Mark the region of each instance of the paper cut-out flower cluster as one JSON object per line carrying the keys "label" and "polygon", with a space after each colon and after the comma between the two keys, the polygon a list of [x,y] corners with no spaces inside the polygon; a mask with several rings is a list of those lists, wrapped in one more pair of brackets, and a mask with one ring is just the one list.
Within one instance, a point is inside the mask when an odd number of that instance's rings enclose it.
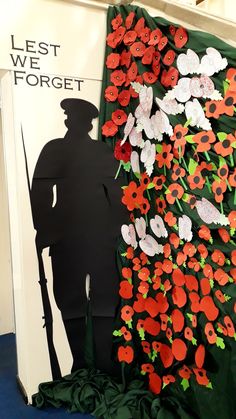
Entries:
{"label": "paper cut-out flower cluster", "polygon": [[[228,339],[236,339],[233,318],[236,308],[233,301],[233,289],[236,278],[236,249],[234,240],[236,225],[236,171],[235,166],[236,132],[230,127],[235,125],[235,121],[227,126],[228,118],[235,118],[236,90],[236,69],[228,67],[227,60],[214,48],[208,47],[200,57],[191,49],[183,49],[188,41],[188,33],[184,28],[171,26],[167,35],[159,28],[152,30],[146,26],[144,18],[137,19],[132,11],[124,22],[120,14],[112,22],[112,32],[107,35],[107,44],[111,50],[106,59],[106,65],[110,72],[110,82],[106,87],[104,93],[105,100],[113,104],[114,110],[101,129],[107,139],[115,139],[114,155],[128,174],[129,183],[123,187],[122,202],[130,213],[130,224],[122,226],[121,231],[124,242],[124,250],[121,255],[123,267],[121,271],[120,294],[122,301],[120,313],[121,327],[114,331],[118,344],[118,358],[120,362],[138,364],[142,375],[148,375],[149,389],[158,395],[165,386],[178,381],[186,391],[194,377],[199,385],[212,388],[205,355],[210,345],[216,345],[220,350],[224,349]],[[219,73],[224,75],[224,82],[217,90],[215,81]],[[223,116],[225,131],[217,129]]]}

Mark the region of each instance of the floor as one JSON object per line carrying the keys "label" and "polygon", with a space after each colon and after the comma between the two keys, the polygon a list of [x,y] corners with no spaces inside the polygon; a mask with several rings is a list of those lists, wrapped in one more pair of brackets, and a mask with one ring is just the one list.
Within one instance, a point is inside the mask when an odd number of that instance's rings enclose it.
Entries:
{"label": "floor", "polygon": [[15,335],[13,334],[0,335],[0,419],[67,419],[92,419],[92,415],[71,414],[61,409],[55,409],[39,410],[25,404],[21,395],[17,387],[16,380],[17,367],[16,364],[16,358]]}

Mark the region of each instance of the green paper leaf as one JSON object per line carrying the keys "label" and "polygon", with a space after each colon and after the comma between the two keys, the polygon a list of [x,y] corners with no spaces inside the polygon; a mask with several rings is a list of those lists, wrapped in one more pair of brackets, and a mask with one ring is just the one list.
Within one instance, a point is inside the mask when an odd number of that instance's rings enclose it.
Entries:
{"label": "green paper leaf", "polygon": [[216,346],[222,348],[220,349],[225,349],[225,344],[223,338],[217,336],[216,342]]}
{"label": "green paper leaf", "polygon": [[141,174],[137,172],[134,172],[135,177],[139,179],[141,179]]}
{"label": "green paper leaf", "polygon": [[151,182],[150,182],[147,187],[147,189],[151,189],[155,187],[155,184]]}
{"label": "green paper leaf", "polygon": [[194,160],[190,158],[189,164],[188,166],[188,170],[190,175],[193,175],[198,165],[198,163]]}
{"label": "green paper leaf", "polygon": [[182,200],[185,202],[187,202],[189,198],[189,194],[184,193],[182,197]]}
{"label": "green paper leaf", "polygon": [[231,299],[231,297],[225,294],[224,295],[226,301],[232,300]]}
{"label": "green paper leaf", "polygon": [[124,163],[122,160],[122,165],[125,171],[129,172],[131,168],[131,163],[130,162]]}
{"label": "green paper leaf", "polygon": [[186,315],[190,320],[191,322],[192,320],[193,315],[189,313],[186,314]]}
{"label": "green paper leaf", "polygon": [[156,149],[157,153],[161,153],[163,148],[164,147],[160,144],[156,144]]}
{"label": "green paper leaf", "polygon": [[196,338],[193,337],[191,343],[192,341],[192,343],[195,347],[197,345],[197,341]]}
{"label": "green paper leaf", "polygon": [[[189,126],[192,120],[191,116],[185,123],[184,126],[186,128]],[[185,138],[186,138],[186,137],[185,136]]]}
{"label": "green paper leaf", "polygon": [[206,388],[213,389],[212,383],[210,381],[207,386],[206,387]]}
{"label": "green paper leaf", "polygon": [[168,385],[165,383],[163,383],[162,388],[163,389]]}
{"label": "green paper leaf", "polygon": [[129,329],[132,329],[132,320],[124,322],[127,324]]}
{"label": "green paper leaf", "polygon": [[225,165],[226,164],[226,160],[221,156],[219,156],[219,167],[221,167]]}
{"label": "green paper leaf", "polygon": [[143,328],[140,328],[139,331],[139,335],[141,339],[141,340],[145,340],[145,332]]}
{"label": "green paper leaf", "polygon": [[154,363],[154,359],[155,360],[157,356],[157,352],[153,350],[153,356],[152,354],[151,359]]}
{"label": "green paper leaf", "polygon": [[113,333],[114,336],[120,336],[118,337],[122,336],[122,332],[119,330],[114,330]]}
{"label": "green paper leaf", "polygon": [[224,80],[223,83],[224,95],[226,93],[229,88],[229,82],[228,84],[226,80]]}
{"label": "green paper leaf", "polygon": [[236,331],[234,334],[234,339],[236,342]]}
{"label": "green paper leaf", "polygon": [[191,144],[195,144],[195,142],[193,140],[194,135],[189,135],[185,136],[186,141]]}
{"label": "green paper leaf", "polygon": [[121,189],[125,190],[128,186],[122,186]]}
{"label": "green paper leaf", "polygon": [[167,188],[165,192],[163,193],[167,194],[171,193],[170,192],[169,188],[168,190]]}
{"label": "green paper leaf", "polygon": [[212,279],[209,280],[210,284],[210,287],[213,288],[214,286],[214,280]]}
{"label": "green paper leaf", "polygon": [[122,257],[126,257],[127,253],[126,252],[124,253],[121,254]]}
{"label": "green paper leaf", "polygon": [[220,142],[221,141],[222,142],[226,139],[227,135],[225,132],[220,132],[216,134],[218,135],[217,136]]}
{"label": "green paper leaf", "polygon": [[216,180],[218,182],[222,181],[221,180],[218,176],[213,174],[212,176],[214,180]]}
{"label": "green paper leaf", "polygon": [[188,380],[184,378],[183,380],[182,378],[181,384],[183,388],[184,392],[185,391],[191,386],[189,384],[189,380]]}

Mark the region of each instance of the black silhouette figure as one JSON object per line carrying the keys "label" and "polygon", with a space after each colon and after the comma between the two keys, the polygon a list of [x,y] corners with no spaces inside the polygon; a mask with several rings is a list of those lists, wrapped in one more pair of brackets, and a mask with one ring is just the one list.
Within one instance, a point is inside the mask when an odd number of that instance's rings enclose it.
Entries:
{"label": "black silhouette figure", "polygon": [[72,371],[85,367],[84,349],[86,332],[87,297],[85,287],[86,273],[90,274],[90,296],[94,338],[96,367],[107,372],[112,372],[113,366],[111,359],[113,321],[119,300],[118,285],[119,281],[116,260],[117,240],[120,234],[120,227],[126,216],[121,204],[121,189],[119,183],[114,178],[117,166],[110,148],[104,143],[92,140],[88,134],[92,127],[91,121],[98,116],[98,109],[89,102],[79,99],[65,99],[60,103],[67,116],[65,124],[68,129],[64,138],[55,139],[47,143],[42,150],[35,168],[31,192],[31,201],[34,224],[37,231],[36,242],[39,256],[44,248],[49,247],[53,274],[53,290],[56,303],[61,313],[73,359]]}

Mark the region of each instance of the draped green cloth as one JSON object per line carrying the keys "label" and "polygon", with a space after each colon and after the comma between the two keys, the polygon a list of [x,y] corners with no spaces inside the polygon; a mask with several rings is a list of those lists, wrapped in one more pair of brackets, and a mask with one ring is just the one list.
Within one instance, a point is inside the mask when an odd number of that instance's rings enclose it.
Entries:
{"label": "draped green cloth", "polygon": [[[229,339],[225,341],[226,348],[222,350],[213,345],[208,345],[206,363],[209,368],[212,388],[208,388],[198,385],[195,380],[190,379],[191,385],[186,391],[177,383],[166,386],[158,396],[149,391],[146,380],[140,373],[138,368],[139,360],[135,359],[133,364],[122,366],[122,379],[111,377],[94,369],[82,370],[67,376],[58,381],[39,384],[39,391],[33,398],[33,405],[39,408],[43,408],[48,406],[59,407],[63,406],[72,412],[90,413],[98,418],[111,419],[172,419],[176,418],[185,419],[189,418],[210,419],[231,419],[236,417],[235,391],[236,387],[236,356],[234,339]],[[200,31],[188,30],[188,42],[186,48],[190,48],[201,56],[209,46],[216,48],[223,57],[227,58],[229,67],[236,67],[236,50],[232,47],[214,36]],[[184,52],[177,49],[169,34],[169,27],[172,23],[163,18],[151,17],[146,10],[135,6],[109,7],[107,19],[108,34],[111,30],[111,21],[120,13],[124,21],[131,11],[134,11],[137,19],[144,17],[147,26],[153,31],[157,26],[167,38],[172,49],[177,53]],[[117,109],[117,102],[108,102],[104,100],[104,91],[110,83],[110,71],[104,64],[104,71],[101,98],[99,128],[99,140],[104,141],[114,149],[117,138],[123,138],[123,127],[119,127],[117,135],[111,138],[102,136],[102,127],[106,121],[111,119],[111,113]],[[236,131],[236,118],[222,115],[220,119],[214,121],[214,127],[218,132],[231,133]],[[127,264],[121,256],[125,251],[127,247],[121,239],[118,251],[118,262],[120,271]],[[223,71],[211,77],[216,87],[220,92],[225,75]],[[154,96],[163,97],[165,90],[162,84],[158,81],[152,85]],[[231,299],[230,305],[232,312],[236,294],[235,287],[230,283],[225,291]],[[169,116],[172,127],[185,122],[182,115]],[[134,112],[138,104],[138,99],[130,101],[129,105],[124,109],[127,114]],[[232,251],[230,246],[215,240],[214,246],[224,252]],[[123,172],[125,185],[136,177],[131,173]],[[148,71],[140,60],[135,60],[140,73]],[[233,192],[227,199],[227,208],[234,208]],[[217,164],[217,156],[213,153],[209,153],[212,162]],[[118,315],[116,323],[116,328],[118,331],[122,324]],[[87,354],[92,359],[90,344],[88,341]],[[184,206],[185,214],[190,215],[191,211],[188,206]],[[107,45],[105,56],[114,51]],[[120,344],[119,338],[115,340],[115,346]],[[204,193],[205,197],[209,199],[211,195]],[[122,300],[121,305],[127,304]],[[133,344],[139,346],[138,341]]]}

